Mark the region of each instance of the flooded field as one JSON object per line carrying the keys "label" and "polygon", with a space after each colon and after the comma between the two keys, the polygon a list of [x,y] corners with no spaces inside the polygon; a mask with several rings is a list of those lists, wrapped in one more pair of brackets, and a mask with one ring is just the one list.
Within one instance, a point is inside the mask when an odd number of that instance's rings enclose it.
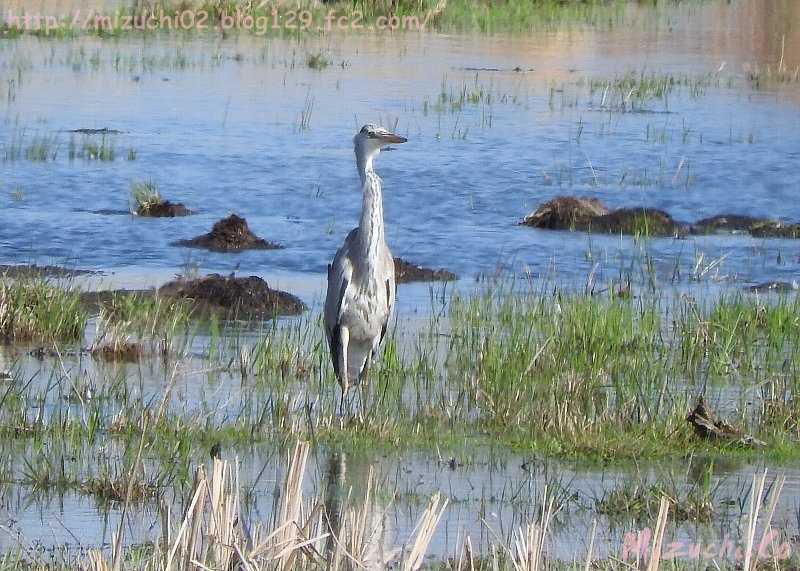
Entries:
{"label": "flooded field", "polygon": [[[68,15],[91,7],[73,2],[0,3],[0,262],[0,500],[0,569],[121,568],[440,568],[455,569],[624,568],[653,547],[634,548],[642,533],[664,534],[663,566],[753,568],[763,532],[762,564],[790,569],[798,564],[800,505],[798,372],[800,225],[800,3],[788,0],[555,3],[513,11],[488,8],[469,16],[462,0],[429,6],[431,27],[421,31],[315,30],[327,7],[313,3],[306,31],[61,31],[48,35],[12,27],[10,18],[23,12]],[[398,284],[395,317],[369,385],[354,390],[344,413],[320,321],[329,262],[359,216],[362,202],[351,139],[364,123],[382,124],[409,141],[380,156],[387,241],[394,255],[415,265],[453,272],[455,280]],[[264,278],[246,285],[289,292],[239,314],[215,297],[200,309],[180,281],[211,275]],[[233,214],[245,219],[246,249],[206,243],[225,229],[215,223]],[[565,211],[556,197],[584,197],[590,213]],[[230,492],[233,507],[192,519],[201,505],[225,505],[222,489]],[[702,396],[712,409],[699,421],[685,421]],[[93,2],[96,13],[114,13],[125,2]],[[246,555],[219,555],[221,544],[239,546]],[[165,200],[182,209],[151,214]]]}

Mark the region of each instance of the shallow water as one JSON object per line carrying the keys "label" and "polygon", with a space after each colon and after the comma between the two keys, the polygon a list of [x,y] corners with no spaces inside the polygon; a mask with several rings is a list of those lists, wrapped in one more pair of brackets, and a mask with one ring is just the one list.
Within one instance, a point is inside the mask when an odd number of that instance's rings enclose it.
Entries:
{"label": "shallow water", "polygon": [[[385,554],[406,545],[429,498],[439,491],[450,502],[427,553],[430,559],[438,560],[460,555],[466,535],[477,552],[488,553],[490,545],[502,540],[508,545],[514,531],[540,515],[543,498],[555,498],[556,511],[546,548],[549,556],[567,561],[586,558],[594,521],[597,525],[593,553],[602,558],[621,555],[626,533],[654,526],[655,516],[641,520],[595,515],[598,504],[610,491],[647,482],[671,482],[667,492],[691,489],[711,465],[715,484],[713,520],[709,523],[684,521],[670,527],[667,537],[670,541],[708,545],[730,536],[735,543],[742,535],[739,527],[748,515],[753,474],[760,474],[764,467],[694,458],[687,463],[661,463],[635,470],[602,468],[483,450],[479,455],[440,458],[426,453],[343,453],[318,447],[312,455],[304,485],[305,499],[318,498],[332,514],[348,506],[360,507],[372,473],[372,527]],[[32,496],[27,488],[4,486],[0,504],[0,550],[11,550],[21,542],[38,550],[56,546],[74,554],[93,547],[108,547],[119,524],[120,504],[102,505],[93,498],[74,493]],[[239,457],[242,487],[254,491],[243,511],[250,525],[272,521],[286,467],[286,451],[260,445]],[[769,485],[777,473],[786,474],[786,484],[772,522],[773,528],[792,538],[798,533],[797,516],[800,497],[800,474],[794,469],[770,468]],[[160,534],[160,513],[152,502],[129,512],[125,534],[130,544],[155,540]],[[174,500],[174,517],[179,517],[189,498]]]}
{"label": "shallow water", "polygon": [[[799,220],[800,84],[794,82],[754,89],[746,73],[783,61],[788,70],[800,65],[800,5],[788,0],[695,3],[657,11],[632,6],[626,15],[631,25],[598,31],[578,27],[521,37],[430,34],[304,36],[300,38],[148,38],[0,41],[0,84],[9,90],[0,100],[0,160],[5,159],[0,189],[0,263],[55,263],[104,271],[85,283],[106,287],[151,287],[186,269],[263,275],[275,286],[298,294],[317,311],[327,262],[359,214],[360,200],[350,138],[367,120],[396,126],[410,141],[378,159],[377,168],[384,181],[387,236],[394,253],[420,264],[451,269],[464,277],[458,288],[469,291],[477,274],[526,273],[580,286],[593,270],[598,283],[630,274],[636,282],[646,281],[645,260],[652,260],[658,281],[711,289],[797,277],[797,242],[729,236],[647,240],[542,231],[518,226],[517,221],[543,201],[560,194],[595,195],[611,206],[645,205],[662,208],[686,222],[721,213],[739,213]],[[564,559],[583,556],[591,527],[593,500],[634,474],[630,469],[611,470],[479,450],[454,468],[431,453],[335,456],[331,450],[316,449],[307,490],[323,494],[331,462],[347,466],[340,488],[363,489],[370,467],[399,495],[383,524],[387,547],[406,542],[428,495],[441,490],[453,501],[429,551],[438,558],[454,554],[467,532],[481,547],[504,536],[533,513],[545,483],[563,485],[579,499],[568,501],[554,539],[553,554]],[[25,487],[5,485],[0,502],[0,551],[15,548],[17,531],[29,542],[77,547],[107,544],[119,520],[118,506],[98,507],[90,497],[71,494],[38,500]],[[646,100],[637,113],[599,110],[603,93],[588,94],[587,79],[613,77],[630,71],[687,76],[711,82],[697,93],[679,86],[665,99]],[[231,211],[246,217],[256,234],[286,245],[285,250],[219,254],[170,246],[171,241],[198,235]],[[199,211],[195,217],[152,220],[92,213],[101,210],[127,210],[131,182],[152,179],[166,196]],[[242,452],[244,482],[253,482],[266,463],[251,516],[268,520],[285,453],[263,447]],[[72,129],[108,127],[123,132],[108,139],[117,151],[113,162],[69,158]],[[240,398],[241,386],[199,373],[183,375],[173,398],[197,402]],[[723,498],[741,499],[761,465],[735,465],[714,467]],[[403,321],[425,323],[431,306],[429,287],[402,286],[398,305]],[[774,525],[796,535],[800,476],[791,470]],[[732,509],[709,526],[680,525],[675,535],[686,540],[720,537],[738,522],[740,511]],[[158,514],[149,509],[133,514],[128,534],[132,542],[152,539],[158,532]],[[597,541],[601,554],[618,553],[623,529],[601,518]],[[122,373],[156,394],[164,386],[164,371],[147,367]],[[27,161],[25,151],[37,137],[52,137],[56,160]],[[665,464],[642,470],[650,476],[671,472],[680,486],[693,477],[685,465]],[[322,49],[334,63],[322,72],[307,69],[304,58]],[[493,96],[454,109],[449,101],[464,89]],[[89,379],[112,373],[76,360],[69,363]],[[46,380],[61,363],[41,365],[31,361],[24,365]],[[19,358],[3,354],[0,370]],[[302,126],[301,113],[311,108],[308,128]]]}
{"label": "shallow water", "polygon": [[[55,161],[14,160],[4,163],[2,262],[48,261],[104,270],[178,271],[189,260],[205,269],[263,274],[292,272],[318,280],[345,232],[356,223],[360,202],[350,140],[358,125],[369,120],[392,124],[411,141],[378,159],[378,170],[384,180],[388,241],[396,254],[421,264],[447,267],[466,277],[503,267],[515,272],[555,273],[566,281],[585,279],[592,266],[587,249],[612,276],[625,271],[631,240],[531,230],[515,224],[539,203],[557,194],[594,195],[613,206],[649,205],[666,209],[678,219],[692,221],[712,214],[735,212],[799,220],[800,208],[792,196],[800,181],[797,83],[754,92],[743,77],[748,67],[778,62],[785,19],[796,21],[796,5],[771,1],[772,9],[756,10],[753,2],[713,3],[681,7],[637,28],[606,32],[542,33],[523,38],[420,34],[315,37],[287,40],[247,36],[229,39],[145,39],[48,41],[29,38],[0,44],[1,76],[17,80],[14,99],[3,101],[2,143],[7,151],[18,140],[24,150],[36,136],[55,136],[58,149]],[[719,273],[746,282],[791,278],[797,270],[792,241],[699,236],[688,240],[652,239],[648,250],[668,267],[677,255],[691,269],[698,251],[710,259],[726,256]],[[601,97],[571,83],[635,71],[703,76],[722,68],[717,84],[696,97],[679,88],[664,101],[647,101],[641,114],[596,111]],[[245,216],[256,233],[286,245],[286,250],[225,255],[169,246],[172,241],[208,231],[213,221],[233,211]],[[198,210],[199,215],[170,221],[92,214],[97,210],[126,210],[132,181],[155,180],[164,195]],[[114,162],[69,159],[70,129],[106,127],[124,132],[110,139],[117,152]],[[464,85],[493,93],[493,103],[467,104],[459,111],[435,110],[440,92],[458,94]],[[334,63],[322,72],[305,68],[306,54],[322,49]],[[785,66],[798,66],[797,33],[786,27]],[[308,129],[300,128],[300,116],[308,101],[313,107]],[[465,72],[464,67],[510,70],[517,66],[535,71]],[[755,25],[744,42],[735,39]],[[131,148],[137,159],[125,160]]]}

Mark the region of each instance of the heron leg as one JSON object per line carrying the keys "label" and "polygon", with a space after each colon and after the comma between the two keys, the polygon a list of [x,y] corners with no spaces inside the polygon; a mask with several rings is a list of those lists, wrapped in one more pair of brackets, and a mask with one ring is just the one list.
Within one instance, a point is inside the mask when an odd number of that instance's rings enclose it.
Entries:
{"label": "heron leg", "polygon": [[340,326],[339,331],[340,352],[339,357],[339,376],[338,380],[341,388],[340,415],[342,415],[344,410],[344,403],[346,394],[349,388],[348,371],[348,356],[349,334],[349,329],[344,326]]}
{"label": "heron leg", "polygon": [[362,414],[366,411],[365,403],[366,401],[366,393],[368,381],[371,359],[369,356],[365,363],[359,378],[358,389],[360,405],[360,410]]}

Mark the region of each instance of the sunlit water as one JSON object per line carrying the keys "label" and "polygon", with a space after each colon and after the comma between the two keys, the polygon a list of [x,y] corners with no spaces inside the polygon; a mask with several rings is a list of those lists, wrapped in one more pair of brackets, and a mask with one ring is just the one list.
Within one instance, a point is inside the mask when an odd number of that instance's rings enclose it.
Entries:
{"label": "sunlit water", "polygon": [[[350,138],[364,121],[394,125],[410,142],[380,156],[376,166],[384,182],[387,238],[394,253],[422,265],[449,268],[465,278],[458,287],[468,289],[475,275],[503,271],[547,276],[567,284],[583,284],[592,270],[599,281],[630,274],[641,280],[642,259],[651,256],[660,282],[700,280],[731,285],[797,278],[797,242],[721,236],[647,240],[542,231],[516,225],[542,201],[560,194],[598,196],[611,207],[653,205],[688,223],[713,214],[742,213],[799,221],[800,90],[796,81],[754,90],[746,77],[749,70],[783,64],[790,70],[800,65],[800,7],[792,2],[750,0],[682,6],[652,15],[645,9],[630,8],[632,25],[599,33],[578,29],[519,37],[422,34],[305,36],[299,39],[138,37],[104,40],[0,40],[1,113],[0,263],[47,263],[101,270],[92,283],[112,287],[148,287],[197,264],[201,270],[261,275],[313,305],[321,298],[326,266],[346,232],[355,224],[361,204]],[[578,494],[564,526],[556,529],[556,555],[569,559],[584,554],[592,520],[579,510],[632,474],[488,453],[462,467],[422,453],[340,458],[318,449],[308,487],[321,493],[330,461],[349,465],[343,485],[362,488],[371,464],[400,495],[384,525],[387,545],[401,545],[409,536],[427,496],[440,489],[453,500],[430,550],[438,558],[453,554],[466,534],[492,542],[483,521],[503,537],[534,511],[535,499],[554,478]],[[0,548],[14,548],[18,536],[43,545],[106,545],[119,521],[119,511],[98,508],[85,496],[33,499],[24,488],[6,487],[0,498]],[[590,97],[582,81],[613,77],[630,71],[713,78],[700,94],[679,87],[665,100],[645,101],[639,113],[600,110],[601,93]],[[285,250],[219,254],[170,246],[172,241],[206,232],[214,221],[232,212],[245,216],[256,234],[286,245]],[[165,196],[199,211],[194,217],[152,220],[94,212],[127,210],[132,181],[154,180]],[[258,449],[244,463],[245,480],[253,481],[266,462],[271,481],[259,482],[253,516],[268,519],[285,454]],[[111,128],[122,132],[108,139],[116,151],[113,162],[69,158],[70,139],[80,146],[84,139],[67,131],[80,128]],[[724,496],[740,500],[758,466],[715,467],[724,482]],[[776,526],[796,534],[798,476],[792,473],[775,521]],[[400,289],[400,311],[408,317],[430,310],[427,285]],[[158,532],[158,514],[147,509],[132,516],[129,538],[149,540]],[[737,521],[738,511],[699,531],[684,523],[677,537],[720,537]],[[601,520],[598,535],[600,554],[618,553],[622,531]],[[26,161],[25,149],[42,136],[52,138],[56,160]],[[441,93],[456,96],[465,89],[491,93],[491,102],[437,105]],[[204,398],[235,398],[237,389],[202,383]],[[306,68],[306,56],[321,50],[333,63],[321,72]],[[691,479],[684,466],[667,466],[681,483]],[[187,380],[177,395],[195,395]],[[158,374],[148,377],[155,391],[161,386]],[[17,144],[23,156],[9,158]]]}

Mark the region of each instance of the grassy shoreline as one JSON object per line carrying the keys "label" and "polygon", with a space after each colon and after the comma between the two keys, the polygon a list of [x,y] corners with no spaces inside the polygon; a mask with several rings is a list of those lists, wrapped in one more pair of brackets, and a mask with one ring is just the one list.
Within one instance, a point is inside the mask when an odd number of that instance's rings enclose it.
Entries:
{"label": "grassy shoreline", "polygon": [[[141,432],[134,419],[150,417],[149,429],[169,440],[189,438],[201,443],[247,444],[298,437],[346,447],[456,449],[464,442],[490,444],[512,451],[607,463],[677,457],[696,452],[787,461],[800,457],[800,399],[795,398],[800,378],[800,294],[766,297],[736,294],[701,303],[689,297],[550,294],[500,285],[472,298],[450,297],[446,321],[432,317],[428,327],[412,335],[393,334],[368,386],[349,395],[349,412],[340,417],[337,391],[316,314],[245,333],[216,320],[196,322],[189,304],[130,297],[101,310],[92,333],[87,311],[77,302],[79,295],[44,282],[4,282],[0,304],[0,330],[7,342],[44,346],[55,378],[44,385],[24,383],[24,370],[11,371],[0,387],[0,432],[8,438],[62,438],[90,442],[100,434],[130,438]],[[66,372],[65,362],[77,359],[151,365],[168,383],[154,394],[133,396],[124,375],[87,381]],[[237,400],[220,409],[200,398],[189,407],[173,401],[172,386],[184,370],[199,365],[242,387]],[[767,443],[750,449],[733,438],[728,442],[705,441],[694,434],[685,418],[701,394],[739,431]],[[43,402],[54,408],[49,418],[33,416],[30,411]],[[81,415],[59,413],[77,405]]]}

